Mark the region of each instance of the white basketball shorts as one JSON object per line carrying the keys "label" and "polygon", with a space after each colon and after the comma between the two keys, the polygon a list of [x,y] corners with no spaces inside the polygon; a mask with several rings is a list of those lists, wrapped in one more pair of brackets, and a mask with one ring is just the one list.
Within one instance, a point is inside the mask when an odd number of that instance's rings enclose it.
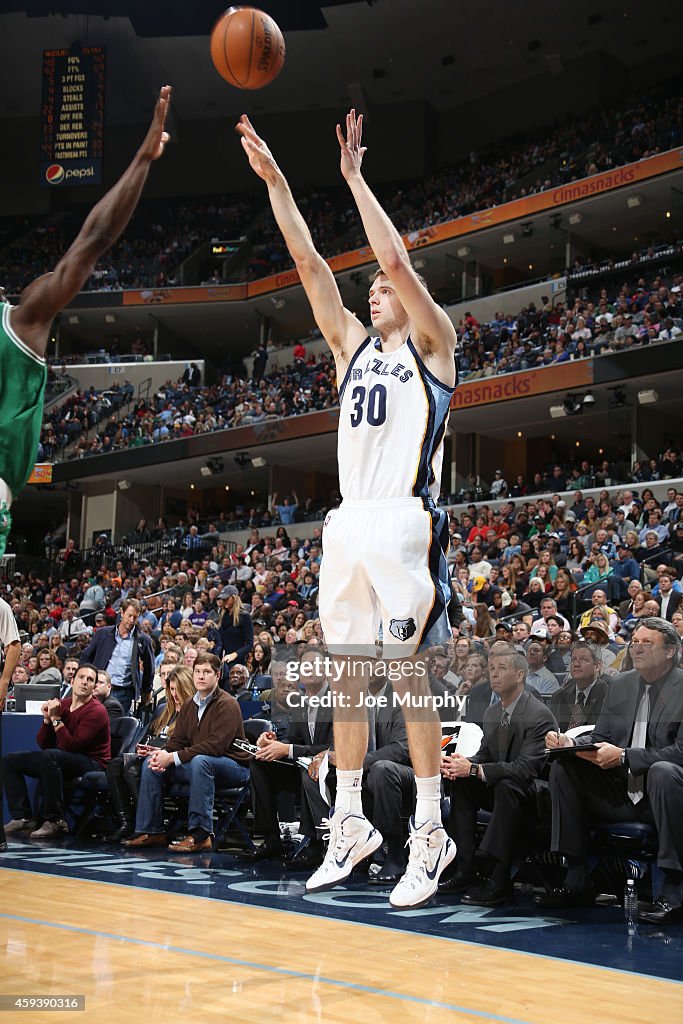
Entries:
{"label": "white basketball shorts", "polygon": [[[451,591],[446,561],[449,539],[447,514],[438,508],[427,507],[420,497],[369,501],[345,500],[340,508],[328,513],[323,530],[323,554],[320,573],[319,608],[321,623],[329,651],[333,654],[392,659],[411,656],[432,646],[444,643],[451,635],[447,612]],[[376,647],[381,628],[382,645],[380,653]]]}

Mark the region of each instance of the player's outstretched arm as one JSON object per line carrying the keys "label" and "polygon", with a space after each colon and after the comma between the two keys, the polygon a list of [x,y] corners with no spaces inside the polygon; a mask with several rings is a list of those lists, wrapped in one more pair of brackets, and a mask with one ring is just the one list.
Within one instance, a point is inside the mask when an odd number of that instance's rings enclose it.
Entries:
{"label": "player's outstretched arm", "polygon": [[254,172],[266,182],[273,213],[298,272],[310,303],[317,324],[336,357],[349,358],[366,336],[363,326],[343,305],[337,284],[328,265],[315,249],[310,231],[295,202],[287,181],[263,139],[257,134],[247,116],[243,114],[236,128],[241,136],[242,145]]}
{"label": "player's outstretched arm", "polygon": [[452,358],[456,343],[456,332],[447,314],[435,303],[412,268],[403,240],[362,176],[361,165],[366,149],[362,144],[363,115],[356,116],[355,110],[351,110],[346,119],[346,135],[338,124],[336,130],[341,152],[341,170],[357,205],[368,241],[381,268],[390,279],[400,300],[417,332],[418,337],[427,340],[441,352]]}
{"label": "player's outstretched arm", "polygon": [[120,179],[92,210],[86,219],[78,236],[52,272],[33,281],[22,293],[19,306],[12,311],[12,326],[22,339],[39,355],[43,356],[46,348],[48,331],[53,318],[81,289],[91,274],[96,262],[111,246],[123,231],[135,210],[152,162],[161,156],[169,137],[165,130],[165,122],[171,98],[171,86],[164,86],[160,91],[152,121],[146,137],[133,160]]}

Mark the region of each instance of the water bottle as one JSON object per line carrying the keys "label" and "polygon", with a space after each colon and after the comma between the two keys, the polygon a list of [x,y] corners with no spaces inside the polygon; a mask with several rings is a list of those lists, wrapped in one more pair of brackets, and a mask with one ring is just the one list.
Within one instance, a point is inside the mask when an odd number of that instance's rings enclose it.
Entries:
{"label": "water bottle", "polygon": [[637,919],[638,911],[638,895],[634,880],[629,878],[624,889],[623,902],[624,918],[628,925],[633,925]]}
{"label": "water bottle", "polygon": [[252,690],[252,700],[260,703],[260,691],[257,685],[254,683]]}

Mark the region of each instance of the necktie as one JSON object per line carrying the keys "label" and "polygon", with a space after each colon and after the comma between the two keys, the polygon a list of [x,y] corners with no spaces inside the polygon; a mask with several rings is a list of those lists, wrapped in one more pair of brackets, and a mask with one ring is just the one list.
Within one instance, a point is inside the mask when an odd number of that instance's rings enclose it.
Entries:
{"label": "necktie", "polygon": [[499,762],[506,761],[509,741],[510,718],[507,710],[503,710],[498,733],[498,746]]}
{"label": "necktie", "polygon": [[368,752],[374,752],[377,748],[376,723],[376,707],[371,702],[368,708]]}
{"label": "necktie", "polygon": [[577,696],[576,702],[573,707],[567,729],[571,729],[585,724],[585,693],[581,690]]}
{"label": "necktie", "polygon": [[309,732],[311,743],[313,743],[316,720],[317,705],[312,705],[309,700],[307,712],[307,717]]}
{"label": "necktie", "polygon": [[[634,724],[631,746],[635,748],[643,748],[647,746],[647,730],[650,706],[650,700],[649,687],[646,687],[637,709]],[[634,775],[629,769],[628,776],[628,795],[633,804],[637,804],[642,798],[644,794],[644,775]]]}

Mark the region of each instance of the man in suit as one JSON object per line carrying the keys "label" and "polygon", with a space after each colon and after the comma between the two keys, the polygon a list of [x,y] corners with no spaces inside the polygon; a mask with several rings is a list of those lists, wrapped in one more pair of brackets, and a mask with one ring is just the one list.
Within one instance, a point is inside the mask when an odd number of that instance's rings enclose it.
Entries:
{"label": "man in suit", "polygon": [[582,746],[590,742],[598,744],[598,750],[562,756],[551,768],[550,783],[553,819],[551,849],[564,855],[569,866],[564,886],[536,898],[542,906],[576,906],[592,902],[586,862],[589,851],[589,833],[592,822],[640,821],[656,825],[658,836],[658,862],[666,878],[660,899],[640,915],[642,920],[660,924],[683,918],[681,894],[683,847],[680,822],[683,818],[683,790],[670,783],[674,768],[683,766],[683,671],[679,668],[680,640],[673,625],[661,618],[646,617],[636,627],[630,647],[634,670],[613,677],[593,734],[571,741],[565,734],[550,732],[546,738],[548,747]]}
{"label": "man in suit", "polygon": [[319,648],[307,648],[300,655],[299,678],[304,687],[305,695],[298,692],[287,696],[286,700],[291,710],[291,719],[286,742],[279,741],[268,733],[258,738],[259,751],[250,765],[255,832],[264,836],[264,843],[254,851],[241,855],[245,860],[262,860],[283,857],[278,820],[277,805],[279,793],[298,793],[300,789],[300,770],[296,763],[299,757],[312,757],[330,747],[332,738],[332,710],[329,684],[325,671],[325,661]]}
{"label": "man in suit", "polygon": [[600,652],[590,644],[580,641],[572,646],[569,667],[569,678],[566,684],[554,693],[550,700],[550,706],[561,731],[586,725],[596,725],[607,691],[607,683],[600,677],[602,670],[602,662]]}
{"label": "man in suit", "polygon": [[151,703],[155,666],[153,648],[149,638],[137,624],[141,611],[141,603],[133,598],[122,601],[119,620],[116,625],[96,630],[87,646],[80,656],[80,663],[92,663],[98,669],[107,670],[112,683],[112,694],[123,708],[124,714],[128,714],[134,700],[139,699],[144,703]]}
{"label": "man in suit", "polygon": [[673,589],[673,585],[676,578],[675,574],[671,572],[660,571],[658,575],[659,593],[657,600],[659,607],[661,617],[671,622],[673,613],[681,608],[683,601],[683,593]]}
{"label": "man in suit", "polygon": [[[484,715],[488,707],[499,704],[499,696],[490,684],[490,680],[484,679],[472,688],[467,698],[466,717],[466,722],[475,724],[483,728]],[[489,657],[495,652],[509,653],[512,648],[506,641],[495,641],[491,648]],[[526,674],[524,686],[525,690],[540,700],[540,693],[526,682]]]}
{"label": "man in suit", "polygon": [[[510,648],[506,651],[500,646],[490,652],[489,665],[491,688],[499,697],[499,702],[488,707],[483,718],[483,738],[477,754],[469,759],[457,754],[443,757],[442,774],[450,782],[451,812],[446,828],[456,843],[458,851],[456,865],[439,883],[439,893],[467,891],[463,898],[464,903],[480,906],[496,906],[507,901],[510,894],[510,869],[519,844],[519,837],[524,835],[529,821],[535,817],[536,799],[535,783],[545,763],[545,738],[549,725],[554,728],[554,717],[544,704],[524,689],[528,668],[525,656]],[[493,812],[479,849],[490,858],[489,876],[478,883],[474,865],[476,846],[477,812],[481,807]]]}
{"label": "man in suit", "polygon": [[123,717],[123,709],[121,705],[111,694],[112,686],[110,677],[106,670],[98,670],[97,675],[97,682],[95,688],[94,695],[104,706],[109,716],[110,723],[116,719]]}
{"label": "man in suit", "polygon": [[[386,678],[375,675],[369,684],[367,700],[369,727],[368,750],[363,762],[363,812],[384,838],[388,853],[381,870],[371,879],[371,884],[394,886],[406,870],[405,839],[401,818],[410,816],[415,800],[415,775],[411,766],[404,715]],[[301,831],[310,838],[308,866],[323,859],[323,850],[319,831],[322,820],[330,815],[330,808],[320,792],[318,781],[319,765],[326,752],[317,755],[303,779],[303,799]],[[326,781],[333,800],[336,792],[335,750],[331,749],[327,751],[330,768]]]}

